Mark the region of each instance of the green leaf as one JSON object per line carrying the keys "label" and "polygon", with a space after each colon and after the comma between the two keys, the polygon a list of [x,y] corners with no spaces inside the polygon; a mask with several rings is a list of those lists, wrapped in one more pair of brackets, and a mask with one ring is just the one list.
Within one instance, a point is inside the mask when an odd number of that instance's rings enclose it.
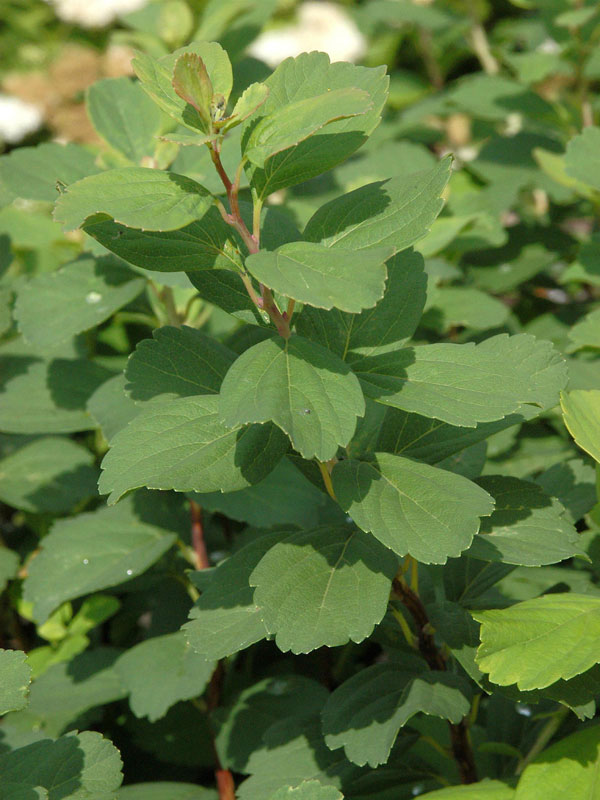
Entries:
{"label": "green leaf", "polygon": [[316,211],[307,224],[304,233],[304,238],[313,242],[320,242],[330,248],[341,248],[347,250],[363,250],[377,247],[392,248],[393,253],[406,249],[424,236],[439,213],[443,204],[440,196],[450,177],[451,159],[445,158],[431,170],[369,184],[329,202]]}
{"label": "green leaf", "polygon": [[561,679],[567,680],[585,671],[600,661],[600,597],[570,593],[566,594],[550,594],[516,604],[508,608],[473,612],[473,617],[481,623],[481,643],[477,655],[477,662],[481,670],[488,673],[491,681],[503,686],[516,683],[520,690],[542,689]]}
{"label": "green leaf", "polygon": [[20,563],[20,559],[18,554],[12,550],[2,546],[0,549],[0,591],[4,591],[9,581],[16,577]]}
{"label": "green leaf", "polygon": [[98,732],[85,731],[81,733],[71,732],[55,741],[45,739],[0,755],[0,768],[3,778],[2,797],[8,800],[14,797],[24,800],[36,797],[34,793],[40,786],[47,790],[49,800],[93,800],[109,800],[122,782],[122,763],[117,749]]}
{"label": "green leaf", "polygon": [[129,695],[130,708],[137,717],[147,717],[152,722],[164,716],[170,707],[182,700],[188,700],[202,694],[215,668],[215,663],[207,661],[192,650],[180,631],[148,639],[132,647],[115,662],[115,669]]}
{"label": "green leaf", "polygon": [[113,667],[120,651],[107,647],[90,649],[71,658],[69,662],[64,661],[50,666],[32,682],[29,703],[26,709],[12,713],[6,717],[4,724],[12,725],[23,730],[35,730],[51,737],[59,736],[63,731],[71,729],[75,721],[85,712],[91,709],[124,698],[126,694]]}
{"label": "green leaf", "polygon": [[564,162],[567,174],[571,177],[593,187],[596,191],[600,191],[600,158],[598,154],[600,146],[600,128],[591,126],[584,128],[583,132],[572,139],[568,143]]}
{"label": "green leaf", "polygon": [[200,219],[175,231],[146,231],[123,226],[100,215],[89,219],[83,226],[83,230],[116,255],[134,265],[159,272],[195,271],[215,268],[228,269],[239,269],[237,246],[230,228],[225,224],[216,208],[210,208]]}
{"label": "green leaf", "polygon": [[103,460],[99,488],[101,495],[110,493],[109,504],[113,504],[127,492],[143,486],[180,491],[235,491],[262,480],[275,466],[287,449],[287,439],[272,425],[255,425],[229,429],[222,424],[218,411],[218,397],[193,395],[147,407],[114,437],[111,448]]}
{"label": "green leaf", "polygon": [[269,88],[263,83],[256,82],[249,85],[237,100],[230,117],[228,117],[223,128],[226,131],[250,117],[257,109],[263,105],[269,95]]}
{"label": "green leaf", "polygon": [[303,782],[297,786],[282,787],[269,796],[269,800],[343,800],[343,796],[334,786],[323,786],[319,781],[313,780]]}
{"label": "green leaf", "polygon": [[145,491],[125,500],[116,508],[106,508],[57,521],[50,532],[44,539],[41,551],[31,560],[24,586],[24,599],[34,604],[34,618],[41,623],[64,601],[117,585],[145,571],[172,545],[176,537],[174,533],[161,526],[160,518],[154,519],[159,511],[161,501],[171,505],[168,498],[158,498]]}
{"label": "green leaf", "polygon": [[486,779],[470,785],[464,785],[452,786],[421,795],[421,800],[515,800],[515,790],[506,784],[496,780]]}
{"label": "green leaf", "polygon": [[212,197],[204,187],[187,177],[159,170],[137,167],[127,167],[111,170],[85,178],[69,185],[56,202],[54,214],[55,220],[61,223],[67,231],[81,227],[90,216],[101,213],[112,217],[115,222],[134,228],[158,231],[167,231],[181,228],[202,217],[212,204]]}
{"label": "green leaf", "polygon": [[403,342],[413,334],[419,322],[425,301],[427,280],[423,268],[423,260],[421,255],[411,250],[407,250],[387,260],[388,279],[384,296],[373,309],[366,310],[357,316],[336,310],[328,311],[305,306],[296,320],[296,331],[302,336],[325,346],[343,360],[349,352],[373,355],[381,348]]}
{"label": "green leaf", "polygon": [[218,138],[218,134],[202,134],[198,132],[194,134],[184,133],[170,133],[160,136],[161,141],[170,142],[184,146],[201,146],[217,140]]}
{"label": "green leaf", "polygon": [[250,575],[250,584],[255,586],[254,600],[261,609],[261,615],[268,633],[274,635],[277,646],[284,652],[307,653],[322,646],[335,647],[351,641],[360,642],[369,636],[386,611],[392,579],[397,569],[397,559],[372,538],[350,527],[336,528],[326,526],[310,531],[294,534],[271,547]]}
{"label": "green leaf", "polygon": [[335,307],[347,312],[357,312],[375,305],[383,296],[386,277],[385,259],[391,254],[385,249],[356,252],[349,250],[332,250],[320,244],[305,242],[293,242],[284,245],[273,252],[263,250],[246,258],[246,268],[257,280],[281,294],[312,306],[328,309]]}
{"label": "green leaf", "polygon": [[27,706],[27,697],[31,680],[31,668],[28,663],[26,653],[18,650],[6,650],[0,649],[0,715],[13,711],[17,711]]}
{"label": "green leaf", "polygon": [[0,368],[2,376],[3,392],[0,407],[0,431],[12,433],[67,433],[88,430],[95,426],[86,409],[86,402],[92,394],[112,373],[93,362],[74,358],[45,358],[21,340],[12,340],[0,347]]}
{"label": "green leaf", "polygon": [[172,84],[173,70],[179,58],[183,55],[196,55],[201,59],[207,71],[214,93],[222,95],[226,105],[232,86],[232,71],[228,56],[221,46],[215,42],[202,41],[194,43],[158,60],[146,54],[138,52],[132,61],[132,65],[146,92],[165,112],[185,126],[193,130],[206,131],[205,122],[196,109],[176,93]]}
{"label": "green leaf", "polygon": [[225,377],[221,388],[220,409],[227,427],[248,422],[260,422],[272,420],[289,436],[295,448],[306,458],[318,457],[322,462],[336,455],[338,445],[345,446],[353,435],[356,425],[356,417],[364,414],[364,400],[357,380],[346,365],[323,347],[297,336],[293,336],[288,340],[276,337],[257,344],[245,351],[234,363]]}
{"label": "green leaf", "polygon": [[367,667],[343,683],[331,694],[322,712],[323,731],[328,747],[333,750],[343,747],[347,758],[360,766],[367,764],[373,768],[388,761],[392,747],[400,730],[416,713],[423,713],[447,719],[456,724],[470,711],[471,693],[467,680],[449,672],[431,671],[418,674],[404,670],[397,664],[387,663]]}
{"label": "green leaf", "polygon": [[371,533],[385,545],[401,556],[408,554],[425,563],[445,563],[448,557],[457,556],[468,547],[479,528],[481,516],[489,516],[493,509],[493,500],[486,492],[462,476],[399,456],[378,452],[373,463],[350,460],[339,462],[333,470],[332,479],[334,490],[340,504],[360,528]]}
{"label": "green leaf", "polygon": [[33,441],[0,460],[0,499],[12,507],[35,513],[56,513],[67,512],[80,501],[96,495],[97,469],[94,465],[94,457],[86,448],[64,437],[45,437]]}
{"label": "green leaf", "polygon": [[255,602],[249,582],[250,575],[268,549],[285,534],[277,532],[263,535],[247,544],[218,566],[212,575],[208,587],[204,589],[190,613],[190,621],[182,628],[192,648],[207,660],[212,661],[227,657],[265,638],[267,632],[262,620],[261,610]]}
{"label": "green leaf", "polygon": [[541,796],[549,800],[559,800],[565,797],[595,798],[598,794],[598,772],[600,768],[600,725],[595,725],[574,733],[548,747],[531,763],[524,770],[519,780],[513,800],[535,800]]}
{"label": "green leaf", "polygon": [[474,539],[468,554],[481,559],[519,565],[534,566],[556,563],[582,552],[577,531],[564,515],[564,508],[559,502],[548,497],[538,485],[515,478],[502,476],[484,476],[475,482],[495,499],[495,509],[490,518],[483,519],[479,533]]}
{"label": "green leaf", "polygon": [[262,679],[242,691],[228,708],[220,709],[215,742],[222,764],[235,771],[245,773],[251,753],[262,748],[263,736],[271,725],[283,719],[298,715],[307,716],[319,713],[328,697],[328,691],[323,685],[312,679],[296,674],[284,675]]}
{"label": "green leaf", "polygon": [[381,403],[435,418],[457,426],[474,427],[477,423],[497,420],[519,410],[521,406],[529,403],[549,408],[556,404],[559,392],[566,383],[566,363],[549,342],[524,334],[513,336],[500,334],[476,345],[472,343],[458,345],[445,343],[419,346],[368,358],[349,359],[366,393]]}
{"label": "green leaf", "polygon": [[206,494],[196,494],[195,499],[203,507],[211,511],[225,514],[228,518],[246,522],[257,527],[268,528],[278,525],[286,525],[293,524],[303,528],[315,527],[319,522],[319,515],[327,502],[326,496],[302,475],[300,471],[290,463],[289,459],[283,458],[273,470],[261,482],[240,491],[225,493],[217,492]]}
{"label": "green leaf", "polygon": [[213,97],[213,87],[204,63],[198,54],[192,53],[183,53],[175,62],[173,73],[172,85],[177,95],[196,109],[202,121],[203,129],[207,132],[211,132],[212,126],[211,105]]}
{"label": "green leaf", "polygon": [[140,410],[125,392],[126,378],[122,373],[114,376],[100,386],[90,397],[87,404],[87,408],[91,416],[99,426],[105,439],[110,442],[119,431],[123,428],[138,414]]}
{"label": "green leaf", "polygon": [[0,183],[6,187],[11,196],[10,201],[17,197],[25,199],[53,203],[58,195],[57,182],[67,185],[99,171],[95,163],[94,153],[74,143],[62,144],[51,142],[42,144],[35,147],[14,149],[8,154],[0,157]]}
{"label": "green leaf", "polygon": [[575,350],[587,347],[596,349],[600,349],[600,309],[596,309],[579,320],[569,331],[568,335],[573,343],[571,350]]}
{"label": "green leaf", "polygon": [[188,396],[218,393],[224,376],[235,359],[235,354],[217,340],[189,326],[176,327],[164,326],[152,332],[153,339],[142,339],[129,359],[125,373],[128,382],[125,388],[132,400],[137,401],[158,400],[162,401]]}
{"label": "green leaf", "polygon": [[192,784],[180,782],[168,782],[156,781],[149,783],[130,784],[119,789],[116,796],[117,800],[218,800],[215,790]]}
{"label": "green leaf", "polygon": [[158,135],[161,131],[164,118],[156,106],[143,90],[139,84],[126,77],[104,79],[97,81],[88,88],[86,96],[86,105],[89,118],[96,130],[106,143],[135,164],[139,165],[144,157],[152,156],[156,148]]}
{"label": "green leaf", "polygon": [[239,800],[263,800],[279,788],[297,785],[307,780],[315,779],[324,785],[331,785],[338,787],[346,780],[351,784],[351,780],[357,776],[357,768],[330,751],[324,743],[319,719],[296,716],[281,721],[271,726],[263,736],[263,747],[252,754],[247,769],[253,774],[237,788]]}
{"label": "green leaf", "polygon": [[[290,104],[314,98],[336,90],[350,88],[363,90],[370,95],[372,108],[365,113],[332,122],[296,146],[291,152],[285,151],[270,158],[261,170],[251,163],[246,170],[259,196],[264,197],[281,188],[305,181],[330,169],[347,158],[361,146],[378,124],[387,93],[388,81],[384,67],[364,68],[341,62],[330,64],[328,55],[312,51],[282,62],[265,82],[271,93],[261,108],[261,115],[275,117],[283,113]],[[257,123],[253,117],[244,127],[243,136],[244,142]]]}
{"label": "green leaf", "polygon": [[467,287],[441,287],[433,290],[428,299],[428,309],[422,322],[425,327],[444,332],[455,326],[462,326],[479,330],[483,330],[500,327],[506,322],[510,314],[509,306],[481,291]]}
{"label": "green leaf", "polygon": [[600,390],[576,390],[561,393],[561,405],[565,424],[578,446],[591,455],[595,460],[600,462]]}
{"label": "green leaf", "polygon": [[225,269],[205,270],[186,273],[190,281],[197,290],[202,298],[235,317],[245,322],[264,325],[265,321],[259,314],[256,307],[250,299],[241,279],[240,275]]}
{"label": "green leaf", "polygon": [[146,281],[113,257],[99,258],[83,257],[52,273],[37,275],[22,285],[18,292],[15,307],[15,315],[24,338],[34,346],[45,349],[69,340],[75,335],[94,327],[110,317],[117,310],[131,301],[142,292]]}
{"label": "green leaf", "polygon": [[537,477],[536,481],[547,494],[557,498],[566,509],[568,517],[572,522],[576,522],[592,509],[597,499],[595,482],[596,478],[594,468],[580,459],[569,459],[563,462],[555,464]]}
{"label": "green leaf", "polygon": [[367,92],[357,88],[341,88],[328,91],[323,94],[301,99],[287,104],[273,114],[262,117],[253,127],[243,146],[243,155],[257,167],[264,168],[266,161],[275,155],[305,140],[327,125],[338,120],[364,114],[372,108],[371,98]]}

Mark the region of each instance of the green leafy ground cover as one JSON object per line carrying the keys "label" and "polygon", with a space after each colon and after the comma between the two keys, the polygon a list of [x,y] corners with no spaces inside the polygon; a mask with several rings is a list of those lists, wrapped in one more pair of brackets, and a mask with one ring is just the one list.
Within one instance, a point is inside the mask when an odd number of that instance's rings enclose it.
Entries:
{"label": "green leafy ground cover", "polygon": [[[136,45],[135,78],[103,78],[86,92],[87,113],[103,144],[92,147],[46,141],[5,151],[0,166],[0,800],[399,800],[416,796],[442,800],[526,800],[599,797],[600,728],[595,705],[600,694],[600,304],[600,15],[595,2],[485,4],[375,0],[344,4],[369,43],[361,65],[331,61],[323,52],[305,52],[271,69],[245,50],[264,26],[282,26],[291,8],[236,0],[189,4],[170,0],[124,16],[94,42],[120,41]],[[15,49],[13,4],[1,37]]]}

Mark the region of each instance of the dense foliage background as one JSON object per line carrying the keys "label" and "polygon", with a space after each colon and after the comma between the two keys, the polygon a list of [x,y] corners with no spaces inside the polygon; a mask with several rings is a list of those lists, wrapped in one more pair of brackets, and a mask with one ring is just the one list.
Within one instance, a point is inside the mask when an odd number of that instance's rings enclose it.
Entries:
{"label": "dense foliage background", "polygon": [[[600,7],[593,0],[370,0],[296,4],[293,0],[5,0],[0,21],[0,800],[399,800],[419,795],[443,799],[544,800],[597,797],[600,727],[600,510],[596,466],[600,459]],[[151,213],[123,203],[111,175],[138,176],[142,168],[166,191],[170,172],[195,181],[228,203],[207,147],[187,145],[193,125],[178,126],[133,77],[132,54],[147,88],[155,61],[192,42],[219,41],[234,65],[230,110],[251,84],[268,81],[276,128],[250,140],[253,164],[239,171],[238,239],[218,213],[181,195],[155,213],[172,214],[172,223],[152,228]],[[277,66],[286,57],[317,50],[373,70],[347,72],[360,89],[329,101],[353,104],[368,136],[355,147],[332,135],[307,180],[297,176],[265,183],[259,166],[272,142],[297,154],[299,107],[288,115],[272,102],[292,75]],[[249,354],[264,353],[280,339],[246,296],[239,271],[259,227],[263,251],[248,258],[248,271],[275,291],[270,316],[299,359],[318,365],[315,346],[327,348],[341,366],[352,429],[311,395],[305,372],[297,383],[307,390],[305,415],[291,434],[277,406],[267,409]],[[198,407],[233,424],[276,420],[240,464],[215,451],[179,468],[176,447],[189,445],[165,418]],[[338,269],[356,268],[356,281],[337,289],[328,305],[300,285],[282,288],[274,251],[310,263],[311,248],[334,244],[344,219],[365,213]],[[253,122],[232,130],[220,156],[232,181]],[[301,63],[306,93],[326,65],[317,55]],[[389,180],[390,222],[367,185]],[[373,219],[375,234],[391,248],[382,256],[360,224]],[[346,381],[347,361],[362,381],[358,400]],[[265,100],[260,88],[245,94],[250,116]]]}

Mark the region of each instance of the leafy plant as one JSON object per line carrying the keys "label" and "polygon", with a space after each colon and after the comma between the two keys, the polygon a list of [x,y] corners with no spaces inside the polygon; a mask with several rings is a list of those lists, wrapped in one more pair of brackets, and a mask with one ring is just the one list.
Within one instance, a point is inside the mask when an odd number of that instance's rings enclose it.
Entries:
{"label": "leafy plant", "polygon": [[[594,7],[535,17],[544,32],[577,31],[578,56],[586,59],[572,94],[549,103],[538,83],[555,69],[538,52],[511,51],[513,38],[538,41],[540,31],[519,16],[495,27],[494,53],[471,6],[465,29],[454,9],[374,1],[362,5],[375,45],[390,46],[379,27],[392,17],[400,39],[420,52],[439,93],[416,99],[414,84],[392,81],[390,106],[403,114],[384,114],[390,85],[385,67],[333,62],[320,51],[285,59],[270,75],[240,71],[241,46],[209,2],[203,24],[229,46],[199,38],[167,55],[148,47],[133,60],[137,80],[105,78],[87,91],[88,114],[104,144],[97,157],[78,145],[44,144],[12,151],[0,159],[0,307],[3,392],[0,404],[0,498],[4,505],[0,572],[4,636],[0,659],[0,797],[239,800],[384,800],[416,796],[505,800],[591,796],[600,753],[595,699],[600,692],[598,510],[594,459],[600,460],[596,237],[588,233],[600,205],[600,129],[594,126]],[[463,56],[466,41],[484,69],[444,88],[445,76]],[[458,123],[478,128],[478,155],[469,160]],[[457,154],[432,157],[438,127]],[[431,38],[449,25],[447,55]],[[228,3],[230,18],[252,13],[245,3]],[[503,130],[507,115],[519,115],[521,132]],[[155,10],[133,22],[153,27]],[[498,75],[500,58],[517,78]]]}

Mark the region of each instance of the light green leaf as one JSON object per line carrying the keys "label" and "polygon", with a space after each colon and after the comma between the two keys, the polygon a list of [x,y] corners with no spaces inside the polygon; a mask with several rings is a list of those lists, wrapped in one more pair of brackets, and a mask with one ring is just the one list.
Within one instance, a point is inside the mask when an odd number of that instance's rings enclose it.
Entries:
{"label": "light green leaf", "polygon": [[237,101],[230,116],[225,121],[223,128],[226,131],[250,117],[266,100],[269,94],[269,88],[263,83],[251,83],[247,88],[246,88]]}
{"label": "light green leaf", "polygon": [[201,494],[196,494],[195,499],[203,507],[211,511],[225,514],[228,518],[246,522],[257,527],[268,528],[278,525],[293,524],[303,528],[315,527],[319,521],[319,515],[327,502],[326,496],[309,481],[290,462],[288,458],[283,458],[269,475],[259,483],[237,492]]}
{"label": "light green leaf", "polygon": [[56,513],[67,512],[80,501],[96,495],[97,469],[94,465],[94,457],[90,451],[69,439],[61,437],[46,437],[32,441],[0,460],[0,499],[13,507],[35,513]]}
{"label": "light green leaf", "polygon": [[203,134],[199,132],[195,134],[183,133],[171,133],[165,134],[160,137],[161,141],[170,142],[184,146],[200,146],[208,144],[213,141],[217,140],[219,134]]}
{"label": "light green leaf", "polygon": [[17,711],[27,706],[27,697],[31,680],[31,668],[28,663],[26,653],[18,650],[8,650],[0,649],[0,715],[13,711]]}
{"label": "light green leaf", "polygon": [[226,104],[233,84],[231,65],[228,56],[221,46],[215,42],[202,41],[194,43],[158,60],[146,54],[138,52],[132,61],[132,65],[146,92],[165,112],[182,124],[193,130],[205,131],[205,122],[196,109],[174,91],[172,84],[173,71],[176,63],[181,56],[187,54],[194,54],[201,58],[206,68],[214,93],[223,95]]}
{"label": "light green leaf", "polygon": [[176,537],[174,533],[161,526],[159,514],[161,501],[172,507],[172,498],[154,496],[145,491],[125,500],[116,508],[106,508],[57,521],[50,532],[44,539],[41,551],[31,560],[24,586],[24,599],[34,604],[34,618],[39,622],[44,621],[62,602],[119,584],[142,573],[171,547]]}
{"label": "light green leaf", "polygon": [[565,424],[578,445],[600,463],[600,390],[576,390],[561,393],[561,405]]}
{"label": "light green leaf", "polygon": [[322,713],[323,731],[328,747],[333,750],[343,747],[347,758],[361,767],[367,764],[373,768],[388,761],[392,747],[400,729],[418,712],[447,719],[456,724],[470,711],[471,691],[467,680],[453,673],[436,671],[423,671],[422,675],[404,670],[394,662],[367,667],[343,683],[329,697]]}
{"label": "light green leaf", "polygon": [[297,786],[282,787],[269,796],[269,800],[343,800],[343,796],[334,786],[324,786],[319,781],[313,780],[303,782]]}
{"label": "light green leaf", "polygon": [[569,176],[589,186],[593,187],[596,191],[600,191],[600,127],[589,126],[584,128],[583,132],[570,140],[567,146],[564,162],[566,171]]}
{"label": "light green leaf", "polygon": [[204,63],[198,54],[192,53],[184,53],[176,59],[174,66],[172,84],[176,94],[187,103],[194,107],[198,112],[203,124],[203,129],[207,132],[211,132],[212,126],[211,105],[213,97],[213,87]]}
{"label": "light green leaf", "polygon": [[247,772],[248,761],[252,753],[262,748],[264,734],[271,725],[283,719],[299,715],[305,716],[319,714],[329,694],[326,688],[315,680],[296,674],[283,674],[261,680],[243,690],[235,699],[231,705],[220,712],[215,740],[221,763],[235,771],[243,773]]}
{"label": "light green leaf", "polygon": [[558,562],[582,552],[577,531],[564,515],[565,508],[557,501],[548,497],[537,484],[506,476],[484,476],[475,482],[495,499],[495,509],[490,518],[483,519],[479,533],[474,539],[468,554],[479,559],[529,566],[539,566]]}
{"label": "light green leaf", "polygon": [[377,453],[373,463],[350,460],[339,462],[333,470],[332,479],[335,493],[341,506],[364,531],[370,532],[385,545],[401,556],[408,554],[425,563],[445,563],[448,557],[455,557],[468,548],[480,525],[480,517],[490,515],[493,509],[493,500],[487,493],[464,477],[441,469],[388,453]]}
{"label": "light green leaf", "polygon": [[147,407],[114,437],[111,448],[103,460],[99,489],[102,494],[110,493],[109,504],[114,504],[124,493],[142,486],[180,491],[235,491],[262,480],[274,467],[287,449],[287,439],[272,425],[227,428],[222,424],[218,411],[218,397],[210,395],[203,396],[193,395]]}
{"label": "light green leaf", "polygon": [[100,428],[104,437],[108,442],[138,414],[140,410],[125,392],[126,379],[123,373],[114,376],[100,386],[90,397],[87,404],[87,409]]}
{"label": "light green leaf", "polygon": [[389,249],[383,248],[370,251],[332,250],[317,243],[293,242],[283,245],[273,252],[263,250],[246,258],[246,267],[257,280],[281,294],[312,306],[327,309],[335,307],[347,312],[360,312],[363,308],[373,307],[384,294],[386,275],[385,259],[391,255]]}
{"label": "light green leaf", "polygon": [[392,579],[397,569],[397,558],[372,538],[351,527],[339,528],[325,526],[314,530],[293,534],[270,548],[250,575],[250,584],[256,587],[254,598],[268,632],[275,635],[276,644],[283,652],[306,653],[323,646],[334,647],[353,641],[359,643],[369,636],[386,611]]}
{"label": "light green leaf", "polygon": [[542,796],[546,800],[560,800],[567,797],[596,799],[598,795],[598,773],[600,769],[600,725],[594,725],[585,729],[577,731],[548,747],[531,763],[524,770],[519,780],[513,800],[536,800]]}
{"label": "light green leaf", "polygon": [[157,400],[161,402],[179,397],[218,393],[224,376],[235,359],[235,354],[217,340],[189,326],[176,327],[164,326],[153,331],[151,339],[143,339],[129,359],[125,373],[128,382],[125,388],[132,400],[137,401]]}
{"label": "light green leaf", "polygon": [[244,140],[243,153],[256,167],[264,168],[265,162],[278,153],[300,143],[334,121],[364,114],[372,108],[371,98],[367,92],[357,88],[338,88],[322,94],[301,99],[287,104],[273,114],[262,117],[251,129],[249,136]]}
{"label": "light green leaf", "polygon": [[204,187],[187,177],[159,170],[137,167],[127,167],[111,170],[85,178],[69,185],[56,202],[54,214],[55,220],[61,223],[67,231],[81,227],[90,216],[101,213],[112,217],[115,222],[134,228],[158,231],[167,231],[181,228],[202,217],[212,204],[212,197]]}
{"label": "light green leaf", "polygon": [[19,327],[25,339],[34,346],[47,349],[99,324],[142,292],[145,286],[145,280],[111,256],[102,258],[83,257],[52,273],[36,275],[31,280],[24,282],[18,291],[15,312]]}
{"label": "light green leaf", "polygon": [[164,111],[181,124],[195,131],[205,132],[203,119],[194,107],[190,105],[175,92],[172,85],[172,71],[175,59],[169,57],[158,60],[145,53],[137,52],[131,64],[144,90],[153,101]]}
{"label": "light green leaf", "polygon": [[227,427],[250,422],[261,422],[272,420],[289,436],[295,448],[306,458],[316,457],[323,461],[334,457],[339,445],[345,446],[353,435],[356,425],[356,417],[364,414],[364,400],[357,380],[346,365],[323,347],[298,336],[293,336],[288,340],[276,337],[257,344],[245,351],[234,363],[225,377],[221,388],[220,411]]}
{"label": "light green leaf", "polygon": [[214,268],[239,269],[239,256],[236,243],[229,227],[225,224],[216,208],[210,208],[200,219],[175,231],[146,231],[123,226],[100,215],[90,218],[83,227],[84,231],[93,237],[105,247],[126,261],[139,267],[160,272],[194,271]]}
{"label": "light green leaf", "polygon": [[343,360],[349,352],[373,355],[381,348],[403,342],[413,334],[419,322],[425,301],[427,280],[423,268],[423,260],[421,255],[411,250],[407,250],[387,260],[388,279],[384,296],[373,309],[367,309],[357,316],[333,309],[329,312],[306,305],[296,320],[296,331],[302,336],[325,346]]}
{"label": "light green leaf", "polygon": [[126,651],[115,663],[115,669],[129,695],[130,706],[136,717],[146,717],[152,722],[163,717],[171,706],[180,701],[192,699],[202,694],[214,670],[215,663],[207,661],[192,650],[180,631],[144,640]]}
{"label": "light green leaf", "polygon": [[308,222],[303,237],[314,242],[320,242],[330,248],[341,248],[347,250],[363,250],[376,247],[390,247],[394,253],[406,249],[424,236],[444,205],[440,196],[449,179],[451,160],[447,157],[431,170],[369,184],[329,202],[320,208]]}
{"label": "light green leaf", "polygon": [[433,289],[428,298],[428,310],[425,315],[422,323],[425,327],[444,332],[455,326],[462,326],[479,330],[483,330],[500,327],[506,322],[510,314],[510,308],[499,300],[481,291],[468,287],[442,287]]}
{"label": "light green leaf", "polygon": [[[262,170],[251,164],[245,166],[259,197],[265,197],[278,189],[305,181],[330,169],[347,158],[361,146],[378,124],[387,93],[388,81],[384,67],[364,68],[341,62],[330,64],[328,56],[323,53],[311,52],[284,60],[265,82],[271,93],[261,108],[261,115],[275,119],[291,104],[341,89],[353,88],[368,92],[373,107],[368,112],[332,122],[301,142],[290,152],[284,151],[269,159]],[[252,117],[243,128],[244,142],[257,122]]]}
{"label": "light green leaf", "polygon": [[0,184],[6,187],[11,197],[9,202],[18,197],[25,199],[53,203],[58,197],[57,182],[67,185],[99,171],[95,163],[95,155],[90,151],[74,143],[62,144],[47,142],[36,147],[18,148],[0,158]]}
{"label": "light green leaf", "polygon": [[573,343],[571,350],[575,350],[587,347],[596,349],[600,349],[600,309],[596,309],[579,320],[569,331],[568,335]]}
{"label": "light green leaf", "polygon": [[473,617],[481,623],[481,643],[477,655],[477,663],[481,670],[488,673],[491,681],[503,686],[517,683],[519,690],[542,689],[561,679],[567,680],[585,671],[600,661],[600,598],[573,593],[561,594],[552,593],[516,604],[508,608],[472,612]]}
{"label": "light green leaf", "polygon": [[519,410],[522,405],[529,403],[544,407],[552,407],[558,401],[558,394],[566,382],[566,363],[549,342],[524,334],[513,336],[500,334],[477,344],[435,344],[397,351],[369,358],[349,359],[366,393],[381,403],[435,418],[457,426],[474,427],[477,423],[497,420]]}
{"label": "light green leaf", "polygon": [[0,796],[5,800],[17,797],[21,800],[34,797],[38,787],[46,789],[49,800],[109,800],[122,782],[121,761],[118,750],[98,732],[86,731],[81,733],[71,732],[56,741],[45,739],[0,755],[0,771],[3,777],[3,785]]}
{"label": "light green leaf", "polygon": [[106,143],[135,164],[139,165],[144,157],[153,156],[157,143],[157,137],[162,128],[163,116],[138,83],[127,77],[119,77],[97,81],[88,88],[86,96],[86,105],[89,118],[96,130]]}
{"label": "light green leaf", "polygon": [[157,781],[149,783],[130,784],[119,789],[116,796],[117,800],[218,800],[215,790],[192,784],[180,782],[168,782]]}
{"label": "light green leaf", "polygon": [[249,582],[250,575],[268,549],[286,534],[277,532],[263,535],[250,542],[219,565],[211,576],[209,585],[203,591],[190,613],[190,621],[183,626],[183,630],[192,648],[207,660],[212,661],[227,657],[265,638],[267,632],[263,623],[260,609],[255,602]]}
{"label": "light green leaf", "polygon": [[515,790],[506,784],[496,780],[486,779],[470,785],[464,785],[452,786],[421,795],[421,800],[515,800]]}

